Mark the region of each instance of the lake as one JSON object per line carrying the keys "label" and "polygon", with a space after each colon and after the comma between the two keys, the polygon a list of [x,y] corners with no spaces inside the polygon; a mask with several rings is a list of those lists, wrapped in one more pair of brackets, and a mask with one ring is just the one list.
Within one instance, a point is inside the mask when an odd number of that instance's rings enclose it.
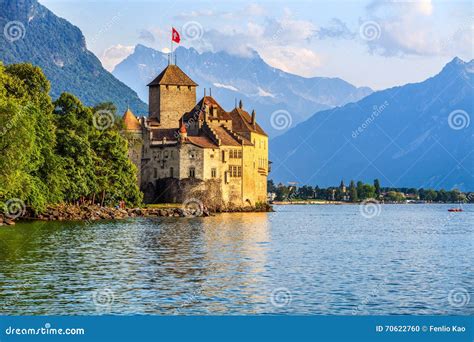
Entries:
{"label": "lake", "polygon": [[78,222],[44,222],[20,223],[12,227],[0,227],[0,314],[16,315],[153,314],[167,315],[210,314],[283,314],[376,315],[407,314],[468,315],[474,313],[473,270],[474,243],[473,234],[474,205],[463,205],[464,212],[448,214],[447,209],[453,205],[414,205],[380,205],[371,215],[361,214],[360,205],[310,205],[276,206],[274,213],[242,213],[222,214],[206,218],[140,218],[123,221],[86,223]]}

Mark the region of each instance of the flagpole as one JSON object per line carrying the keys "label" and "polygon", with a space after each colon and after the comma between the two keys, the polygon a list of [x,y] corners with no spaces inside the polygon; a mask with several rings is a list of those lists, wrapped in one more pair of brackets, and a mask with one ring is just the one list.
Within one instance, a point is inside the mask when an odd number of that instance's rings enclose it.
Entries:
{"label": "flagpole", "polygon": [[172,29],[172,33],[171,42],[170,49],[171,47],[170,54],[170,64],[172,64],[173,52],[173,27]]}

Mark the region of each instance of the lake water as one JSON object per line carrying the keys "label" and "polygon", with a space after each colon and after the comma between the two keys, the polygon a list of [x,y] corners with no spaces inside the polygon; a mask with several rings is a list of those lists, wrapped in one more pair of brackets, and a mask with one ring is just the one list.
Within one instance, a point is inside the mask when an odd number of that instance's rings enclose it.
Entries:
{"label": "lake water", "polygon": [[337,314],[343,315],[388,314],[457,314],[466,315],[474,313],[473,273],[474,239],[473,229],[474,205],[463,205],[465,212],[448,214],[449,205],[381,205],[377,216],[370,218],[362,216],[358,205],[310,205],[304,206],[275,206],[275,213],[245,213],[223,214],[208,218],[139,218],[126,221],[86,223],[68,222],[35,222],[0,228],[0,314],[47,314],[51,315],[74,314]]}

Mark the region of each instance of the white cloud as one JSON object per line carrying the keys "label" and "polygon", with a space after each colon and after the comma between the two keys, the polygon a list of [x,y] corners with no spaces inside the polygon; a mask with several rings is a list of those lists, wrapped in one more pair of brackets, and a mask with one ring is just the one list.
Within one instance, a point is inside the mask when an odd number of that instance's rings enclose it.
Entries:
{"label": "white cloud", "polygon": [[274,98],[277,97],[273,94],[264,90],[260,87],[258,87],[258,96],[266,97],[270,97]]}
{"label": "white cloud", "polygon": [[461,44],[455,44],[460,48],[467,42],[465,36],[458,32],[457,36],[452,32],[440,31],[437,24],[438,19],[434,15],[435,9],[431,0],[408,1],[392,0],[376,0],[367,5],[367,18],[361,19],[359,24],[362,25],[368,21],[375,22],[380,30],[378,38],[368,40],[367,43],[371,52],[387,56],[420,55],[449,55],[460,53],[459,49],[453,50],[453,39],[462,40]]}
{"label": "white cloud", "polygon": [[255,3],[248,5],[241,10],[229,11],[217,11],[209,9],[200,10],[196,10],[188,12],[183,12],[173,17],[178,20],[193,20],[206,17],[211,17],[227,19],[237,19],[245,17],[252,17],[261,16],[265,14],[265,9],[260,5]]}
{"label": "white cloud", "polygon": [[265,50],[262,54],[262,58],[271,65],[284,71],[307,77],[313,77],[316,69],[321,66],[321,59],[319,55],[310,49],[306,48],[292,47],[273,47]]}
{"label": "white cloud", "polygon": [[253,57],[256,50],[264,60],[271,65],[282,70],[307,76],[314,76],[315,68],[321,66],[321,60],[317,53],[311,50],[310,41],[315,34],[316,28],[314,24],[308,21],[296,19],[288,10],[281,18],[267,18],[260,22],[250,20],[243,26],[226,25],[217,30],[212,29],[204,31],[202,38],[197,41],[193,41],[191,45],[200,51],[225,51],[229,53],[245,57]]}
{"label": "white cloud", "polygon": [[100,58],[101,62],[105,69],[112,71],[114,67],[122,61],[131,54],[132,54],[134,50],[134,46],[129,46],[118,44],[106,49],[102,54]]}
{"label": "white cloud", "polygon": [[234,91],[236,91],[237,93],[238,89],[231,85],[229,85],[218,83],[213,83],[214,86],[218,88],[222,88]]}

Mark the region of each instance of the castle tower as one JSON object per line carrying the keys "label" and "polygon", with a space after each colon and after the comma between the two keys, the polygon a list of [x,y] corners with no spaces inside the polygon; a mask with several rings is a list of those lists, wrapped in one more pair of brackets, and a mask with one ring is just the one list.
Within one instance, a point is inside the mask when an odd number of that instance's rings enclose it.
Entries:
{"label": "castle tower", "polygon": [[197,84],[188,77],[178,66],[170,64],[148,85],[149,89],[149,117],[157,119],[160,123],[161,128],[179,128],[179,121],[183,114],[192,110],[196,103],[196,90]]}
{"label": "castle tower", "polygon": [[[126,135],[125,136],[128,142],[128,152],[129,158],[136,166],[139,171],[141,169],[142,149],[143,144],[142,133],[143,132],[141,123],[139,119],[134,115],[132,111],[128,108],[124,114],[122,118],[124,123]],[[137,176],[138,180],[139,185],[141,181],[141,172],[138,172]]]}

